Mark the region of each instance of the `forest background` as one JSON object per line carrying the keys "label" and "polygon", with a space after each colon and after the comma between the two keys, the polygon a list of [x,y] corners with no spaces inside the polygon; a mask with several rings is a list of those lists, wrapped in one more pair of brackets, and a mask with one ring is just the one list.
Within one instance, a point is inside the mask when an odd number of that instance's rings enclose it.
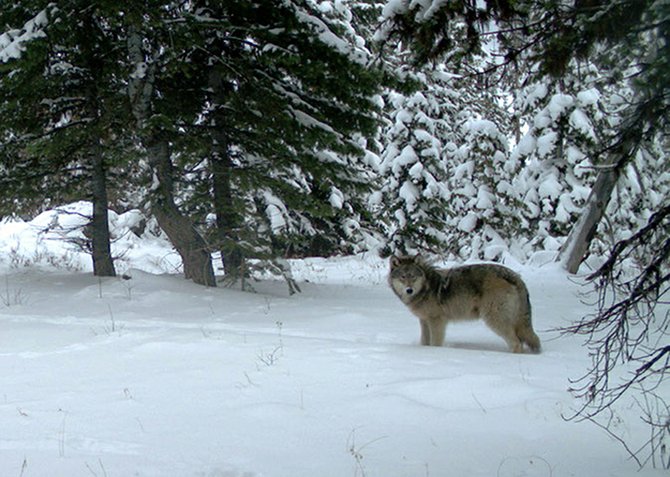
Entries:
{"label": "forest background", "polygon": [[[670,348],[660,339],[637,355],[633,352],[644,341],[629,334],[630,320],[642,316],[642,335],[666,336],[668,317],[654,322],[654,307],[667,293],[670,219],[668,145],[670,4],[664,1],[372,1],[140,1],[136,2],[23,0],[0,8],[0,215],[3,221],[21,220],[57,206],[81,200],[91,201],[93,209],[80,244],[91,252],[96,276],[115,276],[108,214],[138,210],[144,218],[134,230],[139,235],[166,235],[181,257],[185,276],[200,284],[216,287],[219,267],[227,283],[243,283],[260,267],[285,277],[295,291],[285,259],[373,251],[383,254],[425,252],[456,260],[526,261],[540,251],[552,251],[569,271],[576,272],[589,254],[610,256],[591,277],[600,287],[600,313],[570,330],[588,335],[614,325],[617,359],[642,362],[632,383],[667,371]],[[594,360],[596,389],[606,392],[610,359]]]}
{"label": "forest background", "polygon": [[[5,218],[32,216],[50,207],[84,199],[95,204],[88,234],[96,275],[114,275],[106,210],[140,209],[148,217],[148,233],[167,233],[183,260],[187,277],[214,286],[211,252],[219,252],[233,282],[248,273],[249,260],[339,254],[374,249],[386,254],[427,250],[446,258],[499,260],[506,252],[523,261],[539,250],[559,250],[576,226],[600,173],[615,170],[616,178],[600,203],[604,210],[575,265],[589,252],[602,252],[641,229],[667,202],[667,39],[668,7],[661,2],[642,2],[632,17],[623,2],[569,6],[560,2],[447,2],[441,10],[416,1],[412,13],[405,2],[192,2],[66,2],[22,1],[3,7],[0,20],[6,31],[0,38],[1,82],[0,215]],[[414,44],[403,29],[420,34],[436,47]],[[425,25],[437,25],[436,38],[429,38]],[[412,27],[403,14],[419,22]]]}

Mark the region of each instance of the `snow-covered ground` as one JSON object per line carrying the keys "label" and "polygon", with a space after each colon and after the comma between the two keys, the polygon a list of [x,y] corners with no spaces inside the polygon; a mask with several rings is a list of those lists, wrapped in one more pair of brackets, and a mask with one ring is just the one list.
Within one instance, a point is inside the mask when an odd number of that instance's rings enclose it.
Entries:
{"label": "snow-covered ground", "polygon": [[[514,266],[529,284],[536,328],[544,346],[541,355],[509,354],[503,341],[479,323],[463,323],[448,328],[445,348],[420,347],[418,323],[385,286],[386,263],[370,255],[293,263],[303,292],[290,297],[281,281],[257,282],[257,293],[197,286],[174,274],[151,274],[170,254],[169,246],[154,239],[118,238],[115,248],[129,247],[122,264],[131,280],[94,278],[76,252],[64,251],[62,243],[37,235],[51,215],[35,223],[2,223],[0,229],[0,477],[77,476],[324,477],[596,476],[668,475],[648,468],[640,473],[619,445],[592,424],[564,421],[578,404],[567,391],[569,379],[581,376],[590,362],[580,337],[563,337],[552,329],[568,324],[590,310],[579,300],[582,289],[555,265]],[[621,406],[623,432],[632,439],[641,439],[647,431],[632,407]],[[133,220],[114,216],[117,231]],[[72,270],[56,269],[66,256]]]}

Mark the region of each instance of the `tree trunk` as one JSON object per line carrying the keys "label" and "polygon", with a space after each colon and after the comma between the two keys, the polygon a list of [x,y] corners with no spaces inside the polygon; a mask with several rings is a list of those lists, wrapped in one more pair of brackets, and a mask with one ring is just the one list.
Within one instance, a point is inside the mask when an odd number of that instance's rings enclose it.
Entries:
{"label": "tree trunk", "polygon": [[659,126],[658,122],[665,112],[664,104],[658,92],[639,89],[635,94],[624,120],[619,127],[620,133],[613,144],[606,150],[608,155],[604,167],[600,170],[580,218],[571,231],[557,258],[568,272],[576,273],[587,252],[598,226],[605,212],[615,186],[624,168],[634,160],[646,138],[652,137]]}
{"label": "tree trunk", "polygon": [[[106,168],[103,151],[103,127],[100,123],[101,119],[100,92],[98,88],[101,59],[94,43],[89,42],[81,46],[87,68],[91,75],[85,85],[85,105],[84,110],[91,126],[88,132],[91,136],[84,154],[90,173],[91,198],[93,209],[91,220],[87,227],[86,233],[90,237],[94,276],[117,276],[111,254],[110,237],[108,218],[108,202]],[[92,15],[86,14],[82,20],[83,37],[93,38],[96,36],[94,22]]]}
{"label": "tree trunk", "polygon": [[186,279],[192,279],[195,283],[215,287],[216,282],[211,260],[211,254],[204,240],[191,221],[181,214],[174,200],[174,174],[168,139],[159,131],[147,131],[146,127],[152,111],[152,99],[154,95],[155,65],[152,60],[146,58],[143,49],[143,39],[139,29],[142,19],[129,17],[129,33],[127,44],[130,59],[137,69],[130,75],[128,91],[134,115],[137,121],[141,141],[147,151],[149,165],[154,178],[154,183],[151,200],[151,212],[156,218],[160,227],[167,235],[181,257]]}
{"label": "tree trunk", "polygon": [[[240,235],[241,219],[234,200],[232,184],[234,165],[230,152],[229,140],[227,135],[225,114],[216,109],[213,114],[212,153],[210,160],[212,179],[213,201],[216,217],[217,238],[227,282],[232,284],[241,279],[244,288],[244,255],[240,245]],[[213,68],[209,73],[209,83],[215,95],[215,108],[225,104],[230,87],[217,69]]]}
{"label": "tree trunk", "polygon": [[586,254],[610,200],[612,192],[618,180],[620,173],[620,167],[608,167],[599,173],[580,217],[573,227],[560,252],[558,259],[569,273],[576,274]]}
{"label": "tree trunk", "polygon": [[93,208],[92,220],[88,226],[88,234],[91,239],[91,246],[94,274],[96,276],[116,276],[114,265],[111,253],[109,225],[108,220],[108,201],[107,192],[106,171],[101,149],[99,144],[95,144],[90,158],[91,174],[91,192]]}
{"label": "tree trunk", "polygon": [[653,103],[646,101],[640,101],[622,126],[622,132],[617,141],[609,150],[609,159],[600,171],[593,186],[579,220],[575,224],[560,251],[557,259],[569,273],[576,273],[586,254],[608,205],[613,191],[624,167],[634,159],[640,147],[643,137],[644,124],[649,114],[648,109],[653,107]]}
{"label": "tree trunk", "polygon": [[239,222],[239,216],[235,210],[231,185],[231,178],[232,162],[230,157],[214,155],[211,161],[211,166],[213,181],[213,199],[216,216],[217,237],[223,264],[227,278],[234,282],[241,278],[244,259],[242,251],[239,246],[239,236],[238,232]]}
{"label": "tree trunk", "polygon": [[157,185],[153,191],[151,205],[151,211],[156,218],[160,227],[164,230],[182,258],[185,277],[192,280],[198,284],[215,287],[216,281],[211,260],[211,255],[204,240],[189,219],[183,216],[174,202],[173,181],[173,170],[168,142],[164,139],[154,138],[146,143],[149,160]]}

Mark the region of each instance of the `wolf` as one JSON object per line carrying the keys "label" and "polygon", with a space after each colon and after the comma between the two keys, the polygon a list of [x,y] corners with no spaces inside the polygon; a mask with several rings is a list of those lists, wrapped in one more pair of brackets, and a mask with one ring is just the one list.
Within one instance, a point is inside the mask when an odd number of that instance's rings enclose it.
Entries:
{"label": "wolf", "polygon": [[396,295],[419,319],[422,345],[443,346],[447,322],[482,318],[490,328],[504,339],[512,352],[523,353],[525,343],[532,352],[539,353],[541,348],[540,340],[532,328],[531,309],[527,287],[519,275],[502,265],[490,264],[475,264],[446,269],[436,268],[419,256],[393,256],[390,260],[389,284]]}

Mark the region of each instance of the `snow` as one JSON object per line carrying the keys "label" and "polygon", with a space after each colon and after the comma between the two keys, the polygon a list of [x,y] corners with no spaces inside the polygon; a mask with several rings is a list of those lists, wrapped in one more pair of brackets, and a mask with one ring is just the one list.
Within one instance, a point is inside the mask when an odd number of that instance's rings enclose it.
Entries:
{"label": "snow", "polygon": [[314,128],[321,129],[326,132],[336,134],[335,130],[329,125],[317,119],[303,111],[291,107],[289,109],[298,123],[307,128]]}
{"label": "snow", "polygon": [[544,157],[553,152],[555,148],[558,135],[555,131],[549,131],[538,138],[536,143],[537,147],[537,152],[540,157]]}
{"label": "snow", "polygon": [[422,129],[414,129],[413,133],[417,140],[421,142],[425,142],[434,146],[440,142],[433,136],[433,135],[426,131]]}
{"label": "snow", "polygon": [[421,195],[421,193],[418,188],[415,184],[408,180],[403,183],[398,192],[399,197],[405,201],[406,205],[406,209],[410,211],[414,210],[415,206]]}
{"label": "snow", "polygon": [[382,11],[382,19],[388,19],[395,15],[396,15],[410,11],[416,11],[416,20],[420,22],[428,21],[443,7],[447,0],[387,0]]}
{"label": "snow", "polygon": [[416,153],[410,144],[409,146],[405,146],[398,156],[394,158],[391,167],[392,172],[397,175],[401,169],[411,164],[415,164],[419,159]]}
{"label": "snow", "polygon": [[135,66],[135,70],[130,74],[130,78],[135,79],[144,79],[148,70],[148,66],[146,62],[138,62]]}
{"label": "snow", "polygon": [[540,197],[544,198],[548,198],[555,199],[562,193],[563,187],[555,174],[548,174],[544,179],[540,185],[538,189],[538,193]]}
{"label": "snow", "polygon": [[412,122],[414,118],[413,114],[409,111],[407,110],[403,110],[398,112],[396,116],[396,122],[399,123],[404,124],[408,124]]}
{"label": "snow", "polygon": [[597,89],[593,88],[577,93],[577,99],[580,104],[584,106],[589,106],[596,105],[600,99],[601,95]]}
{"label": "snow", "polygon": [[487,120],[468,120],[462,127],[471,134],[476,135],[483,135],[492,138],[497,138],[501,135],[498,128],[494,122]]}
{"label": "snow", "polygon": [[555,121],[566,113],[564,112],[574,105],[574,98],[569,95],[559,93],[552,96],[552,97],[547,108],[550,115],[553,121]]}
{"label": "snow", "polygon": [[521,139],[515,149],[513,156],[515,158],[519,156],[528,156],[535,150],[536,146],[536,141],[535,137],[531,134],[525,134]]}
{"label": "snow", "polygon": [[6,31],[0,35],[0,63],[5,63],[11,60],[20,58],[22,53],[26,49],[26,44],[38,38],[46,37],[44,30],[48,23],[48,17],[56,13],[58,9],[54,4],[49,4],[47,8],[41,11],[33,18],[24,24],[20,30],[12,29]]}
{"label": "snow", "polygon": [[[372,255],[290,261],[303,292],[289,298],[284,282],[259,281],[255,295],[231,289],[200,287],[174,274],[150,274],[169,246],[160,234],[138,236],[127,230],[140,221],[136,210],[110,219],[118,252],[126,249],[125,270],[130,279],[93,277],[89,272],[64,270],[58,260],[63,244],[39,231],[44,224],[78,218],[54,212],[42,214],[37,222],[5,221],[0,224],[0,367],[3,377],[0,398],[0,467],[3,475],[30,477],[139,476],[294,477],[393,476],[638,476],[666,475],[649,469],[639,472],[620,447],[594,425],[564,421],[579,404],[567,391],[570,379],[580,377],[590,362],[581,338],[561,336],[552,329],[572,322],[592,309],[579,300],[583,289],[556,264],[527,266],[511,263],[529,285],[536,329],[544,344],[541,355],[509,354],[503,341],[479,323],[458,323],[448,328],[445,348],[419,347],[417,322],[386,286],[387,263]],[[630,439],[645,437],[647,430],[629,405],[623,402],[618,410]],[[52,262],[29,260],[35,244]],[[75,204],[69,211],[86,209],[84,204]],[[10,255],[26,260],[7,261]]]}
{"label": "snow", "polygon": [[297,5],[292,3],[291,5],[294,9],[297,20],[311,28],[322,43],[332,48],[341,54],[348,57],[352,61],[356,62],[362,65],[366,63],[368,52],[361,47],[355,48],[331,30],[329,26],[321,19],[309,13],[308,9],[304,9]]}
{"label": "snow", "polygon": [[446,3],[447,5],[447,0],[434,0],[427,2],[424,0],[414,0],[411,5],[424,3],[427,5],[429,4],[428,8],[426,8],[423,14],[423,20],[428,21],[434,17],[436,13],[437,13],[443,8]]}
{"label": "snow", "polygon": [[331,206],[337,209],[342,209],[345,201],[344,195],[337,187],[331,186],[331,193],[329,199]]}
{"label": "snow", "polygon": [[462,231],[467,233],[472,232],[475,228],[477,224],[478,219],[477,215],[473,212],[468,212],[458,223],[457,228]]}
{"label": "snow", "polygon": [[394,217],[396,220],[400,228],[404,228],[407,224],[407,218],[405,213],[404,210],[400,209],[396,209],[394,212]]}
{"label": "snow", "polygon": [[[85,238],[81,227],[87,223],[92,212],[92,208],[90,202],[76,202],[42,213],[30,221],[4,219],[0,224],[0,270],[4,267],[31,266],[41,268],[49,268],[56,264],[61,268],[89,272],[93,270],[90,258],[77,244],[82,242]],[[123,214],[117,214],[113,211],[109,211],[109,219],[112,238],[112,253],[116,258],[117,271],[122,273],[132,266],[150,273],[174,272],[180,268],[179,258],[163,235],[151,233],[156,224],[148,223],[144,232],[140,238],[132,231],[144,218],[138,210],[131,210]]]}
{"label": "snow", "polygon": [[538,103],[538,102],[546,97],[548,93],[548,89],[546,84],[540,83],[530,88],[524,99],[524,105],[521,107],[530,107]]}
{"label": "snow", "polygon": [[270,190],[264,190],[263,195],[264,201],[266,205],[265,213],[270,223],[270,226],[273,232],[279,231],[287,227],[288,225],[286,218],[288,212],[284,203],[275,195]]}
{"label": "snow", "polygon": [[368,201],[370,208],[375,208],[381,206],[381,205],[383,201],[383,195],[381,191],[377,190],[370,194]]}
{"label": "snow", "polygon": [[423,175],[424,171],[424,167],[422,163],[418,162],[417,162],[408,170],[408,174],[411,178],[415,180],[419,180]]}
{"label": "snow", "polygon": [[475,208],[482,210],[489,210],[494,208],[495,196],[490,192],[486,186],[480,186],[478,190],[476,199]]}
{"label": "snow", "polygon": [[583,111],[579,109],[575,109],[569,116],[569,123],[571,126],[590,139],[594,141],[597,140],[593,125],[588,117]]}
{"label": "snow", "polygon": [[404,12],[407,10],[407,0],[387,0],[382,10],[382,18],[385,19],[391,18],[391,17]]}

